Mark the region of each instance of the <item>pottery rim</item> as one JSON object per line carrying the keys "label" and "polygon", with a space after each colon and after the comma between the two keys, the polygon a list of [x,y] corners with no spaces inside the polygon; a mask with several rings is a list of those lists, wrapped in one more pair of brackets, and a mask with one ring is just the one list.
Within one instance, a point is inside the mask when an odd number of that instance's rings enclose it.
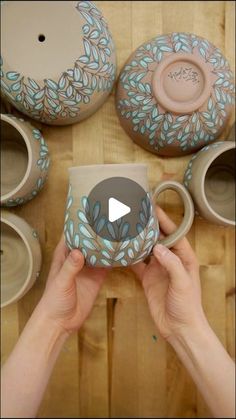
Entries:
{"label": "pottery rim", "polygon": [[209,205],[205,192],[205,182],[206,174],[210,166],[217,158],[218,157],[227,151],[235,148],[236,144],[227,144],[227,142],[222,144],[226,145],[225,146],[225,148],[220,150],[216,150],[215,154],[208,160],[207,164],[204,168],[202,173],[201,182],[200,186],[202,191],[202,196],[204,203],[206,206],[209,212],[213,214],[218,220],[229,225],[234,226],[236,225],[236,221],[231,220],[224,217],[219,214]]}
{"label": "pottery rim", "polygon": [[28,162],[26,171],[22,179],[18,185],[11,191],[4,195],[1,195],[1,201],[4,202],[11,198],[12,197],[20,191],[21,189],[26,183],[29,177],[30,172],[32,168],[32,162],[33,160],[31,147],[30,142],[26,134],[20,125],[17,120],[12,119],[11,117],[7,115],[1,114],[1,119],[11,125],[19,132],[25,143],[27,148],[27,152]]}
{"label": "pottery rim", "polygon": [[19,290],[17,291],[15,295],[8,300],[3,302],[1,302],[1,308],[2,308],[18,300],[24,293],[24,292],[27,288],[32,277],[33,267],[33,257],[32,250],[26,238],[21,230],[14,224],[6,218],[4,218],[4,215],[1,215],[1,221],[11,227],[19,236],[23,241],[25,245],[28,252],[29,260],[29,268],[27,276],[23,284]]}
{"label": "pottery rim", "polygon": [[104,164],[86,165],[75,166],[68,168],[69,172],[74,172],[79,169],[90,170],[102,168],[109,168],[107,169],[120,166],[119,167],[124,169],[127,168],[135,168],[133,167],[142,168],[147,168],[147,165],[143,163],[134,163],[130,162],[132,163],[124,163]]}

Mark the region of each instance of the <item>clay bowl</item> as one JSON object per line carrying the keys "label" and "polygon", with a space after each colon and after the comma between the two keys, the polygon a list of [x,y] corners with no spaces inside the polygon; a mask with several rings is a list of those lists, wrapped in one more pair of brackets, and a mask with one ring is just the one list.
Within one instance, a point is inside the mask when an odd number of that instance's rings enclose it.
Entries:
{"label": "clay bowl", "polygon": [[233,76],[228,62],[219,49],[205,39],[193,34],[185,33],[173,33],[155,37],[137,48],[127,61],[120,74],[116,95],[116,106],[121,125],[131,138],[142,147],[154,153],[165,156],[180,156],[194,152],[216,139],[223,130],[231,112],[234,101],[234,85]]}
{"label": "clay bowl", "polygon": [[1,29],[1,69],[2,73],[1,90],[7,100],[19,110],[32,118],[51,125],[65,125],[80,121],[94,113],[104,102],[112,89],[115,78],[116,66],[115,49],[110,31],[101,11],[90,1],[60,1],[56,3],[52,1],[23,2],[11,1],[1,3],[2,24]]}
{"label": "clay bowl", "polygon": [[25,203],[35,197],[44,185],[48,171],[50,162],[47,145],[40,131],[21,118],[17,118],[11,115],[2,114],[1,117],[1,195],[0,200],[2,206],[13,206]]}
{"label": "clay bowl", "polygon": [[3,209],[1,216],[1,308],[19,300],[31,288],[38,277],[41,265],[41,250],[37,233],[28,223],[18,216]]}

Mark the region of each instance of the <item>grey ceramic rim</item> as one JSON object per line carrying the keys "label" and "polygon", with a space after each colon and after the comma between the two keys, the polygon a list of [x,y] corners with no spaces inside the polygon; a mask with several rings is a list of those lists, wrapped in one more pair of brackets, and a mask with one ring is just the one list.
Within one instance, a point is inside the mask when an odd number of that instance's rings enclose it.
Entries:
{"label": "grey ceramic rim", "polygon": [[8,199],[10,199],[16,194],[20,191],[27,181],[29,177],[32,166],[32,151],[29,139],[28,138],[24,131],[18,122],[14,120],[11,116],[7,115],[1,114],[1,120],[2,120],[6,122],[17,130],[23,139],[27,148],[27,152],[28,162],[26,171],[23,177],[19,183],[16,187],[16,188],[4,195],[1,195],[1,203],[5,203]]}
{"label": "grey ceramic rim", "polygon": [[232,141],[224,141],[226,142],[222,142],[222,148],[218,149],[214,155],[213,157],[209,158],[209,159],[206,166],[205,166],[202,174],[201,183],[202,197],[204,201],[204,203],[209,211],[211,213],[222,223],[227,224],[230,226],[235,226],[236,224],[236,220],[233,221],[226,218],[220,215],[210,206],[206,197],[205,190],[205,180],[206,174],[209,168],[214,161],[215,160],[221,155],[225,152],[229,150],[234,149],[236,148],[236,143]]}

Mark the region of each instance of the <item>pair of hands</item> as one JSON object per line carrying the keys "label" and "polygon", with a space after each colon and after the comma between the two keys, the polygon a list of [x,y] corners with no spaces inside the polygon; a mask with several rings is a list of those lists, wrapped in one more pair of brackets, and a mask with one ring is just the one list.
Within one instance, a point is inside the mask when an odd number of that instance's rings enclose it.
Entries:
{"label": "pair of hands", "polygon": [[[194,253],[187,239],[183,238],[170,250],[158,243],[154,248],[148,264],[141,262],[132,266],[133,270],[142,284],[148,303],[151,314],[160,333],[167,340],[192,328],[205,318],[201,303],[201,293],[198,262]],[[55,250],[44,294],[39,304],[41,310],[46,314],[48,321],[53,322],[62,333],[69,333],[79,329],[89,314],[94,304],[96,298],[109,270],[102,268],[90,268],[84,265],[84,258],[80,250],[73,250],[69,253],[62,238]],[[175,225],[164,212],[161,208],[157,207],[157,215],[162,233],[167,236],[176,229]]]}

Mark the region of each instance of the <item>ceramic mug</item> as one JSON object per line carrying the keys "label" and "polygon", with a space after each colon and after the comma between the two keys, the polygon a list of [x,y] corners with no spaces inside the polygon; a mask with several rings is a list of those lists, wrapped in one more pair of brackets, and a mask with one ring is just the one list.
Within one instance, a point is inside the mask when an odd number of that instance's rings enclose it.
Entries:
{"label": "ceramic mug", "polygon": [[[79,248],[84,255],[87,264],[93,266],[127,266],[145,259],[149,254],[157,241],[169,247],[173,245],[188,232],[193,222],[194,212],[193,204],[189,193],[180,183],[173,181],[166,181],[159,184],[152,194],[148,191],[147,166],[143,164],[108,164],[106,165],[98,165],[74,167],[69,169],[69,190],[67,200],[64,231],[66,244],[70,249]],[[136,213],[140,215],[141,223],[134,221],[137,231],[136,235],[131,238],[125,234],[127,225],[121,217],[118,225],[108,222],[107,216],[102,215],[101,202],[97,201],[95,203],[90,200],[90,194],[101,181],[117,178],[131,181],[142,188],[144,198],[139,202],[141,210]],[[182,222],[175,232],[163,240],[159,240],[159,228],[153,205],[159,194],[166,189],[174,189],[180,196],[184,204],[184,217]],[[135,203],[136,197],[132,185],[128,191],[128,195]],[[118,237],[114,231],[115,227],[122,232]],[[101,191],[101,201],[104,192],[104,187]],[[105,228],[106,234],[101,235]]]}
{"label": "ceramic mug", "polygon": [[41,250],[37,232],[22,218],[4,209],[1,214],[1,308],[20,299],[33,285],[36,280],[39,276],[41,264]]}
{"label": "ceramic mug", "polygon": [[42,188],[45,182],[50,162],[47,145],[40,131],[24,120],[11,115],[1,114],[1,195],[0,200],[2,206],[13,206],[25,203],[35,197]]}
{"label": "ceramic mug", "polygon": [[235,142],[231,141],[219,142],[205,147],[192,157],[185,172],[184,179],[184,184],[188,189],[194,201],[198,213],[210,222],[226,226],[235,226]]}

